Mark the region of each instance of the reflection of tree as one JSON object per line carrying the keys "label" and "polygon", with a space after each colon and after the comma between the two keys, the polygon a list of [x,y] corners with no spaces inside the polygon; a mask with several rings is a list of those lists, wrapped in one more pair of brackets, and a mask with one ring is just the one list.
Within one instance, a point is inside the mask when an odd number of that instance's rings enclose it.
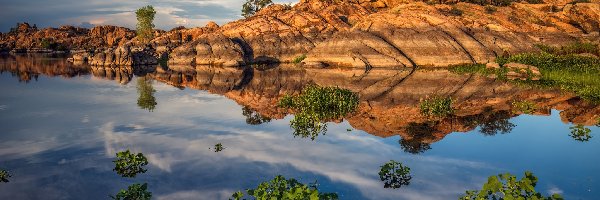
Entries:
{"label": "reflection of tree", "polygon": [[137,81],[137,88],[139,96],[137,103],[140,108],[150,110],[148,111],[153,111],[155,108],[157,104],[154,94],[156,92],[153,88],[152,83],[152,79],[151,79],[144,77],[139,77]]}
{"label": "reflection of tree", "polygon": [[141,168],[147,165],[148,161],[146,157],[141,153],[134,154],[127,150],[128,151],[118,152],[116,155],[117,159],[113,161],[115,164],[115,168],[112,170],[115,171],[120,175],[124,177],[134,178],[138,173],[144,173],[148,170]]}
{"label": "reflection of tree", "polygon": [[422,141],[434,139],[436,137],[434,135],[435,129],[434,130],[435,122],[427,122],[425,123],[410,123],[405,129],[408,137],[400,139],[399,143],[402,149],[406,152],[413,154],[419,154],[431,149],[430,144]]}
{"label": "reflection of tree", "polygon": [[290,122],[290,126],[294,131],[294,136],[300,136],[304,138],[309,137],[313,140],[319,135],[326,133],[327,129],[325,121],[330,120],[338,119],[346,115],[355,111],[359,102],[358,95],[349,90],[336,87],[322,87],[314,85],[309,85],[303,90],[301,95],[293,96],[287,95],[280,99],[278,106],[284,108],[293,109],[297,112],[294,117]]}
{"label": "reflection of tree", "polygon": [[510,122],[509,120],[511,117],[510,113],[505,111],[506,112],[500,112],[494,113],[489,116],[482,121],[479,126],[480,126],[480,132],[485,135],[491,136],[495,135],[499,133],[501,134],[505,134],[511,132],[512,130],[516,125]]}
{"label": "reflection of tree", "polygon": [[381,166],[379,174],[380,180],[384,182],[384,188],[391,188],[396,189],[405,186],[409,185],[410,181],[413,178],[410,174],[410,168],[402,165],[402,163],[397,162],[391,159],[390,161]]}
{"label": "reflection of tree", "polygon": [[582,142],[586,142],[588,141],[593,137],[590,135],[591,131],[590,129],[582,125],[575,125],[577,126],[570,127],[571,132],[570,135],[572,138],[576,140]]}
{"label": "reflection of tree", "polygon": [[148,185],[147,187],[147,183],[143,183],[145,184],[135,184],[128,186],[128,190],[121,189],[117,195],[113,196],[111,196],[112,199],[117,200],[150,200],[152,196],[151,192],[147,191]]}
{"label": "reflection of tree", "polygon": [[242,109],[242,115],[246,117],[246,123],[252,125],[257,125],[271,121],[271,118],[265,117],[263,116],[259,113],[251,109],[250,107],[246,106]]}

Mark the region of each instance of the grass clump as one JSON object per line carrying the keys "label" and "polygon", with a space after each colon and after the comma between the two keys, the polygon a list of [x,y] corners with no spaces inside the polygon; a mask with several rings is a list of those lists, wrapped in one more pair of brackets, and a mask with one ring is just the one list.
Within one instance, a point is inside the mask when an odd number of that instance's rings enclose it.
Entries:
{"label": "grass clump", "polygon": [[513,113],[517,113],[532,114],[536,109],[536,105],[532,102],[525,100],[518,100],[512,102]]}
{"label": "grass clump", "polygon": [[303,61],[307,57],[306,54],[303,54],[297,57],[292,60],[293,63],[297,64]]}
{"label": "grass clump", "polygon": [[450,97],[443,97],[435,96],[433,97],[429,97],[421,101],[420,106],[420,113],[425,116],[429,118],[432,117],[439,118],[443,118],[453,114],[454,110],[451,106],[451,105],[453,101]]}
{"label": "grass clump", "polygon": [[587,43],[578,42],[560,47],[556,47],[540,44],[535,45],[544,52],[551,54],[558,55],[580,54],[587,53],[592,54],[598,56],[600,56],[600,47],[597,45],[591,43]]}
{"label": "grass clump", "polygon": [[600,71],[600,59],[586,56],[581,56],[573,54],[559,55],[561,54],[552,54],[545,52],[539,53],[521,54],[505,58],[499,58],[497,61],[501,64],[512,62],[520,63],[535,66],[539,68],[542,75],[540,81],[520,81],[529,85],[534,85],[548,87],[554,87],[573,92],[582,98],[596,102],[600,102],[600,80],[597,76]]}
{"label": "grass clump", "polygon": [[290,123],[291,128],[294,129],[294,136],[310,137],[314,140],[319,134],[324,134],[326,131],[326,125],[323,121],[341,118],[347,114],[353,112],[358,106],[359,100],[358,95],[349,90],[336,87],[321,87],[314,85],[309,85],[304,89],[300,95],[294,96],[287,95],[280,99],[278,105],[279,107],[292,109],[296,111],[294,118]]}

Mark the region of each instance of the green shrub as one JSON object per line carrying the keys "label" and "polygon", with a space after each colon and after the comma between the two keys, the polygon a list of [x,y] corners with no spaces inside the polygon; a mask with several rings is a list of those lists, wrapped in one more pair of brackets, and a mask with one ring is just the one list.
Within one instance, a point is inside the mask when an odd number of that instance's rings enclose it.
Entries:
{"label": "green shrub", "polygon": [[391,188],[395,189],[400,188],[403,186],[409,185],[412,178],[410,174],[410,168],[402,165],[402,163],[397,162],[391,159],[390,161],[381,166],[379,174],[380,180],[384,182],[384,188]]}
{"label": "green shrub", "polygon": [[11,176],[8,171],[4,170],[0,170],[0,182],[9,182],[8,178],[12,177]]}
{"label": "green shrub", "polygon": [[130,186],[129,185],[127,190],[122,189],[118,192],[116,196],[111,196],[112,199],[117,200],[150,200],[152,196],[151,192],[147,191],[147,183],[143,183],[145,184],[134,184]]}
{"label": "green shrub", "polygon": [[342,117],[354,111],[358,106],[359,100],[357,95],[349,90],[336,87],[321,87],[314,85],[308,85],[299,96],[292,96],[286,95],[280,99],[278,105],[279,107],[292,109],[296,111],[294,118],[290,123],[291,128],[294,129],[294,136],[310,137],[314,140],[315,137],[326,132],[326,124],[322,121],[337,119]]}
{"label": "green shrub", "polygon": [[112,161],[115,163],[115,167],[113,170],[123,177],[127,177],[132,178],[136,177],[137,174],[144,173],[148,170],[142,168],[148,164],[148,160],[142,153],[134,154],[128,150],[120,152],[116,153],[116,160]]}
{"label": "green shrub", "polygon": [[[309,185],[303,184],[298,181],[294,179],[287,179],[279,174],[273,179],[267,182],[263,182],[259,184],[257,188],[253,189],[247,189],[246,192],[249,196],[253,197],[258,200],[275,199],[295,199],[302,200],[306,199],[317,200],[338,200],[338,195],[334,193],[320,193],[317,188],[315,184]],[[239,200],[244,199],[244,193],[240,191],[233,193],[232,198],[235,200]]]}
{"label": "green shrub", "polygon": [[458,8],[454,6],[453,6],[449,12],[449,14],[456,16],[462,16],[463,12],[463,11]]}
{"label": "green shrub", "polygon": [[575,125],[577,126],[570,127],[571,132],[570,135],[572,138],[576,140],[582,142],[586,142],[588,141],[593,137],[590,135],[591,131],[592,130],[582,125]]}
{"label": "green shrub", "polygon": [[428,117],[443,118],[453,114],[454,110],[451,106],[451,105],[453,101],[450,97],[443,97],[435,96],[433,97],[429,97],[421,101],[420,106],[420,113],[424,116]]}
{"label": "green shrub", "polygon": [[513,113],[517,113],[532,114],[536,109],[536,105],[532,102],[525,100],[522,100],[518,101],[513,101],[512,103]]}
{"label": "green shrub", "polygon": [[292,62],[297,64],[303,61],[307,56],[304,54],[301,55],[293,59]]}
{"label": "green shrub", "polygon": [[496,12],[497,10],[497,8],[496,7],[491,5],[487,5],[486,7],[485,5],[485,9],[486,13],[491,14]]}
{"label": "green shrub", "polygon": [[525,172],[525,176],[519,180],[513,175],[509,173],[501,174],[497,176],[490,176],[487,181],[483,186],[481,190],[466,191],[466,195],[460,198],[462,200],[478,200],[491,199],[498,200],[521,199],[555,200],[562,200],[563,198],[558,194],[553,194],[549,197],[545,197],[540,193],[535,190],[538,180],[539,179],[530,172]]}
{"label": "green shrub", "polygon": [[554,47],[546,45],[540,44],[536,44],[536,46],[544,52],[551,54],[557,55],[561,55],[578,54],[587,53],[596,55],[600,55],[600,47],[597,45],[590,43],[585,43],[577,42],[571,44],[560,47]]}

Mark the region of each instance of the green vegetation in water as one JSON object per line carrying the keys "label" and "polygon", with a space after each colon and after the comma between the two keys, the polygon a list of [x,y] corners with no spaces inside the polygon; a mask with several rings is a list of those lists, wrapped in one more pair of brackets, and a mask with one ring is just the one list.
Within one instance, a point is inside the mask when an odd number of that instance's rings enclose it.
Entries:
{"label": "green vegetation in water", "polygon": [[424,116],[428,117],[443,118],[453,114],[454,110],[451,105],[453,101],[452,98],[448,97],[432,96],[434,97],[428,97],[423,100],[421,100],[420,105],[420,113]]}
{"label": "green vegetation in water", "polygon": [[137,20],[136,31],[138,39],[138,40],[144,44],[148,43],[149,41],[153,39],[154,35],[154,30],[155,26],[153,22],[156,12],[153,7],[154,6],[148,5],[138,9],[135,12]]}
{"label": "green vegetation in water", "polygon": [[395,189],[403,187],[409,185],[412,178],[410,174],[410,168],[402,165],[403,164],[393,160],[390,161],[381,166],[379,174],[380,180],[384,182],[384,188],[391,188]]}
{"label": "green vegetation in water", "polygon": [[[511,62],[521,63],[538,67],[542,75],[541,79],[538,81],[525,80],[527,81],[515,81],[528,85],[559,88],[568,91],[570,91],[583,98],[589,100],[596,102],[600,102],[600,79],[597,77],[600,72],[600,59],[588,56],[584,56],[573,54],[562,55],[558,54],[552,54],[547,52],[537,53],[521,54],[504,58],[498,58],[498,63],[503,64]],[[572,52],[576,50],[569,49],[567,50],[556,50],[560,52]]]}
{"label": "green vegetation in water", "polygon": [[592,130],[582,125],[577,125],[575,126],[570,127],[571,132],[570,135],[574,140],[582,142],[586,142],[590,140],[593,137],[590,135],[591,131]]}
{"label": "green vegetation in water", "polygon": [[303,54],[297,57],[292,60],[293,63],[297,64],[303,61],[307,57],[306,54]]}
{"label": "green vegetation in water", "polygon": [[501,200],[522,199],[543,200],[562,200],[563,198],[558,194],[554,194],[549,197],[545,197],[540,193],[535,190],[536,185],[539,179],[530,172],[525,172],[525,176],[519,180],[513,175],[509,173],[501,174],[497,176],[490,176],[480,191],[466,191],[466,195],[460,198],[462,200],[482,200],[486,199]]}
{"label": "green vegetation in water", "polygon": [[313,141],[319,134],[325,134],[327,129],[325,121],[328,120],[338,119],[354,111],[358,106],[359,100],[358,95],[349,90],[336,87],[321,87],[314,85],[309,85],[304,89],[300,95],[296,96],[287,95],[281,98],[278,104],[279,107],[292,109],[296,111],[294,118],[290,121],[290,126],[294,131],[294,136],[300,136],[304,138],[310,137]]}
{"label": "green vegetation in water", "polygon": [[253,16],[256,13],[269,5],[273,4],[272,0],[248,0],[243,4],[242,9],[242,16],[246,18]]}
{"label": "green vegetation in water", "polygon": [[112,162],[115,163],[115,167],[113,170],[123,177],[134,178],[138,173],[144,173],[148,170],[141,168],[148,164],[147,158],[141,153],[133,154],[128,150],[120,152],[116,153],[116,159]]}
{"label": "green vegetation in water", "polygon": [[152,196],[151,192],[147,191],[148,188],[147,183],[143,183],[145,184],[135,184],[128,186],[128,190],[121,189],[115,196],[111,196],[112,199],[117,200],[150,200]]}
{"label": "green vegetation in water", "polygon": [[[261,183],[257,188],[253,189],[247,189],[246,194],[258,200],[277,199],[294,199],[303,200],[307,199],[314,200],[334,200],[338,199],[337,194],[333,193],[320,193],[317,188],[315,184],[307,185],[303,184],[298,181],[294,179],[287,179],[280,175],[269,181]],[[233,193],[232,198],[238,200],[243,199],[244,193],[240,191]]]}
{"label": "green vegetation in water", "polygon": [[0,182],[5,182],[5,183],[9,182],[8,178],[12,177],[11,176],[7,170],[0,170]]}
{"label": "green vegetation in water", "polygon": [[271,118],[263,116],[259,113],[251,109],[250,107],[246,106],[243,108],[242,109],[242,115],[246,117],[246,123],[252,125],[257,125],[269,122],[271,121]]}
{"label": "green vegetation in water", "polygon": [[219,152],[225,149],[225,147],[221,144],[223,143],[218,143],[214,145],[214,152]]}
{"label": "green vegetation in water", "polygon": [[485,65],[483,64],[465,64],[463,65],[459,65],[451,66],[448,70],[455,73],[460,74],[472,74],[474,73],[484,75],[495,75],[498,79],[503,80],[507,80],[506,74],[508,73],[508,69],[504,68],[498,69],[487,69]]}
{"label": "green vegetation in water", "polygon": [[536,109],[536,105],[532,102],[525,100],[516,100],[511,103],[513,109],[513,113],[517,113],[532,114]]}
{"label": "green vegetation in water", "polygon": [[152,83],[152,79],[151,79],[144,77],[139,77],[137,81],[137,86],[136,86],[139,96],[137,102],[138,107],[149,111],[152,112],[155,108],[157,104],[156,99],[153,94],[157,91],[153,89]]}

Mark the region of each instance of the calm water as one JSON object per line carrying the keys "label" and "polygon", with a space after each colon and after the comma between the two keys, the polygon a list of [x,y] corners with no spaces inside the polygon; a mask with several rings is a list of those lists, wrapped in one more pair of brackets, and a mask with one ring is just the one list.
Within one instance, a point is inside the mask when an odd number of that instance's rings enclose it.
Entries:
{"label": "calm water", "polygon": [[[306,183],[318,181],[320,191],[338,193],[341,199],[456,199],[467,190],[479,189],[489,176],[506,172],[520,176],[529,169],[540,179],[536,189],[543,194],[560,193],[567,199],[597,199],[600,195],[600,129],[590,125],[592,137],[588,142],[577,141],[569,136],[572,123],[559,113],[568,106],[571,118],[584,117],[597,107],[560,104],[544,115],[511,115],[502,122],[515,126],[503,134],[481,134],[481,127],[464,128],[465,118],[455,120],[447,131],[439,131],[421,141],[418,149],[412,151],[399,143],[402,134],[395,134],[395,125],[412,119],[401,114],[385,114],[387,110],[400,109],[406,101],[386,97],[376,102],[388,102],[379,110],[372,102],[373,112],[381,110],[387,118],[353,116],[346,120],[328,123],[328,131],[314,140],[294,136],[289,124],[292,117],[275,108],[275,97],[288,92],[297,92],[312,76],[298,68],[286,70],[279,68],[253,69],[195,68],[175,67],[144,70],[91,68],[86,66],[73,66],[60,59],[18,58],[3,58],[0,68],[0,168],[11,172],[10,183],[0,183],[0,199],[105,199],[133,183],[147,183],[155,199],[227,199],[235,191],[251,188],[280,174]],[[143,153],[149,158],[148,172],[133,179],[122,178],[113,172],[115,153],[126,149]],[[378,176],[380,166],[390,160],[396,160],[410,167],[413,178],[409,186],[398,189],[385,189]],[[149,84],[154,90],[156,105],[151,112],[138,104],[139,84]],[[215,153],[213,146],[221,142],[226,149]],[[347,85],[351,90],[359,86]]]}

